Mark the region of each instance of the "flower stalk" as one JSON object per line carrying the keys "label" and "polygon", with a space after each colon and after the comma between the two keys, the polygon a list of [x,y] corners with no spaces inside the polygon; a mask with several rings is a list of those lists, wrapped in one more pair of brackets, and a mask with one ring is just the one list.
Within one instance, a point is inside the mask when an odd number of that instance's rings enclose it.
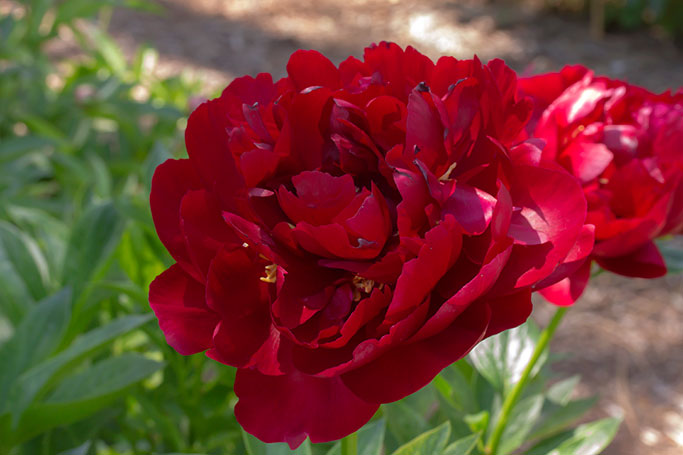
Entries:
{"label": "flower stalk", "polygon": [[512,411],[522,395],[525,388],[531,378],[531,374],[538,361],[548,345],[569,307],[559,307],[553,316],[547,327],[543,330],[531,358],[525,368],[519,380],[515,385],[509,394],[505,397],[499,417],[488,441],[485,451],[486,455],[496,455],[503,434],[506,427]]}
{"label": "flower stalk", "polygon": [[345,437],[341,441],[341,455],[357,455],[358,451],[357,449],[358,443],[358,437],[357,432],[355,432]]}

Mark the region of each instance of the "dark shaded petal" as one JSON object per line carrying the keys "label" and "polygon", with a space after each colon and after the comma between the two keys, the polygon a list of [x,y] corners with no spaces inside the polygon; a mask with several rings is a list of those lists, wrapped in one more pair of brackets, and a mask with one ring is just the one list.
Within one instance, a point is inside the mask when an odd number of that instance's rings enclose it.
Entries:
{"label": "dark shaded petal", "polygon": [[244,429],[265,442],[287,442],[292,449],[298,447],[308,436],[313,443],[334,441],[356,431],[370,419],[378,409],[379,404],[366,402],[354,394],[342,381],[339,377],[327,378],[319,378],[296,372],[278,376],[267,376],[252,370],[240,369],[237,373],[234,389],[239,400],[235,408],[235,416]]}
{"label": "dark shaded petal", "polygon": [[660,252],[654,242],[650,241],[637,250],[627,255],[615,257],[600,257],[596,258],[596,262],[605,269],[618,274],[629,277],[654,278],[660,277],[665,275],[667,271],[666,265]]}
{"label": "dark shaded petal", "polygon": [[186,355],[197,353],[208,349],[213,346],[212,338],[214,330],[219,321],[219,316],[205,305],[205,287],[186,274],[179,265],[175,264],[156,278],[150,285],[149,297],[150,305],[159,321],[159,325],[166,338],[168,344],[181,354]]}

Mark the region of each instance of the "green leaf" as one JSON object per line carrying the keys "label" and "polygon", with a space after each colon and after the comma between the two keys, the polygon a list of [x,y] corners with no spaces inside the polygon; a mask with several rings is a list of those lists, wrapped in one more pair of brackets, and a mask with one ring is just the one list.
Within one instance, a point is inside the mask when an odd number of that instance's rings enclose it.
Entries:
{"label": "green leaf", "polygon": [[580,379],[578,374],[567,379],[557,382],[550,387],[546,393],[546,396],[550,401],[559,405],[566,405],[569,401],[574,390]]}
{"label": "green leaf", "polygon": [[42,392],[55,380],[58,374],[91,354],[100,348],[110,343],[115,338],[133,330],[151,319],[152,314],[144,315],[129,316],[120,318],[104,326],[88,332],[77,339],[68,348],[38,365],[33,367],[21,375],[11,391],[9,407],[14,423],[18,422],[20,416],[37,397]]}
{"label": "green leaf", "polygon": [[[63,221],[51,215],[42,209],[31,207],[16,205],[7,205],[6,209],[12,220],[24,232],[30,232],[32,236],[44,251],[50,252],[45,256],[48,263],[48,269],[52,271],[61,270],[69,233],[69,229]],[[56,281],[58,277],[53,277],[54,273],[50,273],[50,281]]]}
{"label": "green leaf", "polygon": [[444,399],[455,409],[471,413],[477,411],[477,406],[474,392],[470,383],[463,372],[462,367],[465,366],[470,368],[463,359],[455,364],[445,369],[437,376],[433,382],[436,388]]}
{"label": "green leaf", "polygon": [[29,407],[23,415],[14,436],[15,443],[24,441],[51,428],[72,423],[89,416],[111,404],[130,386],[142,380],[161,368],[164,364],[152,360],[138,354],[131,353],[107,359],[90,366],[81,372],[63,380],[45,401]]}
{"label": "green leaf", "polygon": [[4,138],[0,144],[0,163],[5,163],[20,157],[26,156],[26,154],[43,149],[44,148],[53,144],[51,140],[38,136],[27,135],[29,136]]}
{"label": "green leaf", "polygon": [[[46,285],[49,280],[49,275],[47,262],[36,242],[11,224],[0,221],[0,271],[4,272],[0,276],[0,287],[18,288],[18,284],[9,282],[17,279],[23,288],[20,292],[22,297],[26,292],[31,300],[38,300],[46,296]],[[0,299],[2,296],[2,291],[0,291]],[[24,306],[27,302],[21,302]]]}
{"label": "green leaf", "polygon": [[478,413],[466,415],[464,416],[463,420],[469,427],[472,432],[477,433],[482,433],[487,430],[490,418],[490,412],[487,410],[483,410]]}
{"label": "green leaf", "polygon": [[96,28],[92,28],[90,35],[96,51],[100,56],[105,64],[111,71],[114,74],[121,78],[125,77],[127,67],[127,63],[124,54],[114,40],[104,32]]}
{"label": "green leaf", "polygon": [[450,436],[451,427],[448,421],[433,429],[426,432],[400,447],[392,455],[432,455],[440,453],[445,447]]}
{"label": "green leaf", "polygon": [[538,439],[545,438],[563,431],[569,425],[576,421],[593,407],[598,399],[594,397],[571,401],[562,407],[552,406],[549,410],[545,410],[539,424],[533,431],[528,439]]}
{"label": "green leaf", "polygon": [[669,273],[679,273],[683,272],[683,249],[681,246],[677,246],[671,241],[666,242],[657,242],[660,251],[666,263],[667,267]]}
{"label": "green leaf", "polygon": [[456,441],[447,446],[442,455],[469,455],[473,451],[477,444],[480,438],[480,433],[476,433],[471,435],[467,436]]}
{"label": "green leaf", "polygon": [[[385,423],[384,419],[380,419],[367,424],[358,431],[358,455],[381,455],[383,446],[385,431]],[[327,453],[326,455],[341,455],[341,445],[338,441]]]}
{"label": "green leaf", "polygon": [[522,445],[540,416],[543,405],[544,399],[543,395],[538,395],[528,397],[521,401],[514,407],[502,436],[497,454],[500,455],[505,455],[510,453]]}
{"label": "green leaf", "polygon": [[620,418],[607,418],[601,420],[581,425],[571,432],[556,436],[546,441],[543,441],[532,448],[527,455],[596,455],[602,452],[614,438],[621,422]]}
{"label": "green leaf", "polygon": [[310,443],[308,439],[303,442],[301,446],[294,450],[290,450],[289,446],[285,443],[265,443],[243,430],[242,431],[243,441],[248,455],[312,455],[312,451]]}
{"label": "green leaf", "polygon": [[78,221],[71,233],[63,268],[63,281],[73,286],[77,298],[86,282],[96,273],[115,246],[120,235],[122,223],[121,217],[112,203],[100,204],[89,208]]}
{"label": "green leaf", "polygon": [[0,414],[5,410],[9,392],[17,377],[30,367],[42,361],[52,354],[61,341],[69,321],[71,296],[70,290],[66,289],[37,304],[18,326],[13,336],[4,344],[0,348],[0,401]]}
{"label": "green leaf", "polygon": [[416,393],[396,402],[385,404],[381,407],[387,422],[387,427],[390,431],[391,436],[395,439],[397,443],[394,447],[406,443],[411,439],[422,433],[430,428],[429,423],[425,417],[427,409],[434,404],[433,402],[429,388],[425,387]]}
{"label": "green leaf", "polygon": [[[533,353],[540,334],[539,330],[532,320],[514,329],[502,332],[479,343],[468,356],[470,360],[480,374],[486,378],[498,391],[502,393],[509,390],[519,379]],[[535,372],[532,372],[532,377],[537,374],[547,358],[547,350],[537,362]]]}
{"label": "green leaf", "polygon": [[112,178],[106,163],[104,161],[99,155],[93,154],[89,154],[87,158],[92,172],[92,181],[96,195],[102,198],[110,198],[112,194]]}
{"label": "green leaf", "polygon": [[82,400],[106,395],[124,388],[145,378],[161,368],[163,364],[136,353],[127,353],[119,356],[106,359],[86,368],[81,372],[66,378],[59,383],[55,389],[44,401],[48,403],[58,403]]}

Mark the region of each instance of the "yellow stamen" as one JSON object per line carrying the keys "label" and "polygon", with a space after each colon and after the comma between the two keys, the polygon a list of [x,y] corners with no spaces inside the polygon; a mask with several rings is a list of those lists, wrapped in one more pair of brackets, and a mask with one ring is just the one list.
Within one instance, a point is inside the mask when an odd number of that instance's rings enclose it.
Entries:
{"label": "yellow stamen", "polygon": [[271,264],[266,266],[265,267],[265,276],[258,278],[262,281],[268,283],[275,283],[277,278],[277,270],[278,266],[275,264]]}
{"label": "yellow stamen", "polygon": [[370,294],[374,288],[375,284],[374,280],[365,279],[357,275],[352,279],[352,284],[354,285],[353,294],[353,300],[357,302],[361,300],[362,296],[361,291],[366,294]]}

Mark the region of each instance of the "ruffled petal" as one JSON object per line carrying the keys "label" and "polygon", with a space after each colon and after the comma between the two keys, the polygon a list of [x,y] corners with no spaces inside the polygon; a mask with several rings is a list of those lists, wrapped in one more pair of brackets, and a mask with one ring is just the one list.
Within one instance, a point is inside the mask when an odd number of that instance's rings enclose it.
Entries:
{"label": "ruffled petal", "polygon": [[306,375],[295,371],[284,375],[276,376],[267,376],[252,370],[240,369],[237,373],[234,388],[239,400],[235,408],[235,416],[244,429],[265,442],[287,442],[292,449],[298,447],[308,436],[313,443],[334,441],[356,431],[370,419],[378,409],[379,404],[365,401],[354,394],[342,381],[339,377],[321,378]]}
{"label": "ruffled petal", "polygon": [[194,265],[186,246],[184,235],[181,228],[180,218],[181,202],[184,196],[190,191],[202,188],[202,183],[190,161],[186,159],[180,160],[169,159],[157,167],[153,177],[150,198],[152,216],[158,236],[171,255],[187,272],[200,279],[200,275]]}
{"label": "ruffled petal", "polygon": [[414,343],[397,346],[372,361],[341,376],[345,384],[357,395],[368,402],[383,403],[393,402],[417,391],[428,383],[444,368],[463,357],[485,336],[492,312],[486,304],[481,303],[472,306],[464,312],[448,327],[437,335]]}
{"label": "ruffled petal", "polygon": [[228,146],[228,120],[222,100],[216,99],[202,104],[190,115],[185,134],[185,140],[189,158],[207,189],[215,191],[217,196],[226,209],[235,210],[244,209],[245,203],[247,197],[245,181],[238,169],[234,158]]}
{"label": "ruffled petal", "polygon": [[235,247],[241,244],[241,240],[224,220],[220,208],[212,193],[205,190],[194,190],[185,194],[181,203],[180,212],[182,230],[186,240],[187,248],[198,270],[202,273],[202,277],[206,277],[211,262],[221,248],[227,244]]}
{"label": "ruffled petal", "polygon": [[489,337],[501,332],[518,326],[522,324],[527,320],[531,313],[533,308],[531,297],[531,290],[527,289],[510,295],[487,300],[487,303],[491,310],[491,318],[486,333],[485,337]]}
{"label": "ruffled petal", "polygon": [[207,282],[207,303],[210,308],[221,315],[221,321],[215,335],[215,356],[227,364],[240,367],[249,364],[252,357],[261,347],[270,335],[271,321],[269,308],[270,298],[269,284],[259,279],[265,275],[265,262],[253,257],[243,247],[235,250],[222,250],[211,264]]}
{"label": "ruffled petal", "polygon": [[214,330],[219,321],[219,316],[205,305],[204,287],[185,273],[179,265],[175,264],[156,278],[150,285],[149,297],[150,305],[158,320],[160,327],[166,338],[168,344],[181,354],[188,355],[204,351],[213,346],[212,338]]}
{"label": "ruffled petal", "polygon": [[554,304],[560,306],[571,306],[582,295],[590,279],[592,261],[587,259],[572,273],[561,280],[551,285],[540,290],[539,292],[545,299]]}
{"label": "ruffled petal", "polygon": [[605,269],[618,274],[629,277],[654,278],[664,276],[667,272],[666,264],[662,256],[654,242],[650,241],[637,250],[630,254],[617,257],[596,257],[596,262]]}
{"label": "ruffled petal", "polygon": [[336,89],[340,87],[340,79],[339,72],[332,62],[316,50],[298,50],[291,55],[287,67],[288,76],[297,90],[301,91],[309,87],[321,86]]}

